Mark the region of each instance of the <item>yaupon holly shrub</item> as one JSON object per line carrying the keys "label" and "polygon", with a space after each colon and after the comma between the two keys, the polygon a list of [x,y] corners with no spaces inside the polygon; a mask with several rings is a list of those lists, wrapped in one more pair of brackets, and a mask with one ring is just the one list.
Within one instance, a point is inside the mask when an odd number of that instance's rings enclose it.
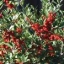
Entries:
{"label": "yaupon holly shrub", "polygon": [[20,1],[20,7],[19,5],[19,1],[15,0],[3,0],[1,1],[0,2],[0,64],[64,64],[64,12],[60,10],[60,6],[61,0],[57,0],[56,6],[53,6],[55,5],[49,2],[51,1],[47,0],[43,0],[42,3],[42,8],[40,12],[40,15],[37,15],[37,10],[35,10],[31,12],[31,9],[32,8],[35,9],[31,6],[31,8],[29,7],[28,6],[28,5],[24,8],[21,10],[22,6],[24,1]]}

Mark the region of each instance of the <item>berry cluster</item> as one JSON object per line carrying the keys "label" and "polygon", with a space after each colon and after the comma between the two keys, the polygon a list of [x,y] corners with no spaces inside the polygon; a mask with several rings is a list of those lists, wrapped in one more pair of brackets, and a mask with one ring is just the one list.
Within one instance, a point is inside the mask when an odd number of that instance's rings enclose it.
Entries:
{"label": "berry cluster", "polygon": [[54,56],[55,55],[54,48],[51,43],[46,42],[47,51],[47,55],[52,56]]}
{"label": "berry cluster", "polygon": [[4,2],[6,5],[8,9],[13,9],[14,7],[15,6],[11,3],[9,3],[9,0],[4,0]]}
{"label": "berry cluster", "polygon": [[36,33],[36,34],[44,40],[53,40],[51,41],[56,40],[63,40],[63,37],[57,34],[53,33],[52,32],[53,26],[52,28],[52,24],[55,20],[56,14],[57,13],[51,12],[50,11],[47,18],[45,18],[45,23],[44,21],[43,25],[39,26],[41,25],[38,23],[33,23],[32,22],[31,27]]}
{"label": "berry cluster", "polygon": [[4,55],[7,54],[7,51],[11,51],[12,49],[8,46],[4,44],[2,45],[0,45],[0,56],[2,57],[6,56]]}
{"label": "berry cluster", "polygon": [[[52,45],[53,44],[48,43],[51,41],[56,41],[54,40],[58,41],[56,40],[64,41],[64,38],[58,34],[55,34],[53,30],[53,26],[52,25],[55,20],[56,15],[57,14],[53,12],[49,12],[48,17],[46,18],[47,17],[43,18],[45,22],[44,21],[43,25],[41,25],[38,23],[32,23],[32,22],[29,18],[25,19],[30,23],[31,27],[31,29],[33,29],[35,31],[36,35],[40,37],[40,38],[46,42],[47,43],[45,43],[47,47],[47,52],[48,50],[47,55],[50,56],[54,56],[55,55],[54,48]],[[38,47],[38,53],[41,53],[42,50],[40,49],[42,47],[40,45],[40,48]],[[53,31],[53,32],[52,33],[52,31]]]}
{"label": "berry cluster", "polygon": [[[18,39],[15,35],[15,32],[13,31],[7,30],[6,29],[3,33],[2,37],[4,41],[4,42],[9,43],[9,42],[13,42],[18,50],[19,52],[21,49],[21,45],[24,45],[24,41],[19,38]],[[16,32],[17,33],[21,33],[22,31],[22,29],[20,28],[18,29],[17,27]]]}

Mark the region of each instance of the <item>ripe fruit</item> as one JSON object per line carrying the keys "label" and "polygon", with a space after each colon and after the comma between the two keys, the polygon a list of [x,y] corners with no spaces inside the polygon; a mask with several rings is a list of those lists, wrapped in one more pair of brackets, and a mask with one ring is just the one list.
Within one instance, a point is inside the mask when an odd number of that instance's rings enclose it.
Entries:
{"label": "ripe fruit", "polygon": [[22,32],[22,28],[18,27],[16,28],[16,32],[20,34]]}
{"label": "ripe fruit", "polygon": [[7,8],[12,9],[14,8],[14,5],[10,3],[11,4],[7,3],[6,6],[7,4]]}
{"label": "ripe fruit", "polygon": [[6,4],[9,3],[9,0],[4,0],[4,1]]}
{"label": "ripe fruit", "polygon": [[4,17],[3,16],[2,12],[1,14],[0,12],[0,18]]}

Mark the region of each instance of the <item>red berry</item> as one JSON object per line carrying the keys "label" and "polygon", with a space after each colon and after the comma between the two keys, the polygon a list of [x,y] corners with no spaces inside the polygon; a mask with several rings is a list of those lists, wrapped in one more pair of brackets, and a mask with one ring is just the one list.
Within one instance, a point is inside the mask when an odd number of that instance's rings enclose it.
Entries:
{"label": "red berry", "polygon": [[53,34],[51,35],[50,35],[49,39],[52,40],[62,40],[62,37],[59,35]]}
{"label": "red berry", "polygon": [[6,4],[9,9],[13,9],[14,7],[14,5],[10,3],[11,4]]}
{"label": "red berry", "polygon": [[0,14],[0,18],[3,18],[3,14],[1,12]]}
{"label": "red berry", "polygon": [[54,49],[52,45],[49,45],[48,48],[48,50],[53,51]]}
{"label": "red berry", "polygon": [[9,0],[4,0],[4,1],[6,4],[9,3]]}
{"label": "red berry", "polygon": [[31,25],[31,28],[36,31],[39,29],[40,25],[37,23],[35,23]]}
{"label": "red berry", "polygon": [[4,53],[3,50],[0,50],[0,56],[4,57]]}
{"label": "red berry", "polygon": [[18,27],[16,28],[16,32],[20,34],[22,32],[22,28]]}
{"label": "red berry", "polygon": [[0,64],[3,64],[2,60],[1,62],[0,60]]}

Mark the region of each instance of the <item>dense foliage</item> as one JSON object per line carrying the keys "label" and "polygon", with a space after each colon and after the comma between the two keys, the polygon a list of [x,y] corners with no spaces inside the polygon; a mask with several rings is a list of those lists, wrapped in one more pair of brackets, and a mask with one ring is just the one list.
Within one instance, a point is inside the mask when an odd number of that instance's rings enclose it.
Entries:
{"label": "dense foliage", "polygon": [[3,0],[1,1],[0,2],[0,64],[64,64],[64,15],[63,17],[64,13],[64,12],[60,10],[60,6],[61,0],[57,0],[57,3],[56,2],[52,1],[57,4],[54,7],[54,4],[50,3],[50,1],[48,0],[43,0],[42,3],[42,8],[39,15],[38,16],[37,12],[36,8],[35,10],[33,6],[29,7],[28,8],[28,4],[25,8],[22,9],[23,1],[9,0]]}

